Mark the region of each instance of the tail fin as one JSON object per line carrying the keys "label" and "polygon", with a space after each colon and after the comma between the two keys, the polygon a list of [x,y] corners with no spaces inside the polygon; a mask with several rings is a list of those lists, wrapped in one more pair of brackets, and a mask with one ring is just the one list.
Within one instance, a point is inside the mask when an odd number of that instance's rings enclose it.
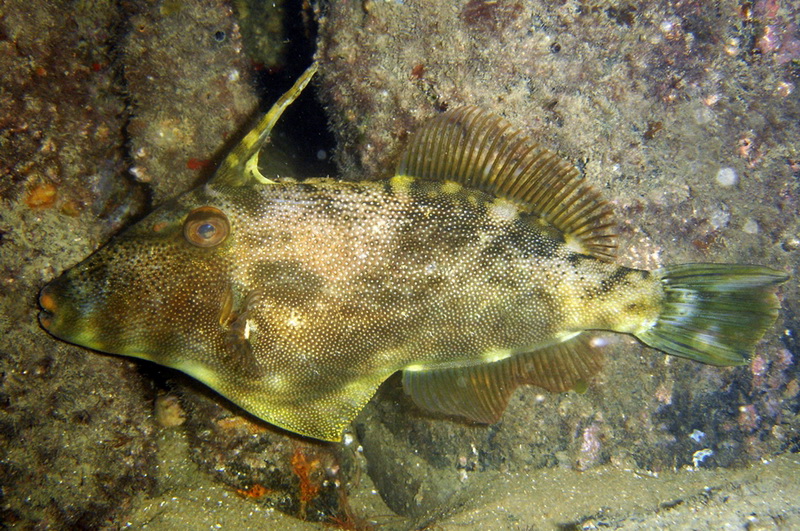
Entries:
{"label": "tail fin", "polygon": [[745,265],[713,264],[686,264],[666,267],[654,272],[661,280],[664,291],[663,307],[660,316],[651,328],[636,335],[639,339],[650,346],[670,354],[714,365],[738,365],[746,363],[756,344],[777,318],[779,302],[775,294],[776,286],[788,280],[788,275],[765,267]]}

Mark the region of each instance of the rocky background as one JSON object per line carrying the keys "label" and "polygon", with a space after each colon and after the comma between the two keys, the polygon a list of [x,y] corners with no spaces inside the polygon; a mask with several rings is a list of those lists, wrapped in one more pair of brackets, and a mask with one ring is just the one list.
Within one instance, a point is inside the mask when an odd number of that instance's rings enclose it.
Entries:
{"label": "rocky background", "polygon": [[[581,474],[633,471],[649,478],[677,471],[712,475],[800,451],[800,384],[797,357],[798,178],[800,173],[800,7],[780,0],[702,2],[683,0],[636,2],[469,0],[436,3],[419,0],[333,1],[325,4],[194,1],[96,3],[61,1],[37,5],[11,0],[0,7],[0,368],[0,521],[28,527],[119,527],[125,522],[159,522],[146,510],[191,488],[180,477],[200,477],[236,501],[210,507],[187,502],[175,512],[223,511],[222,505],[281,511],[299,518],[353,529],[379,525],[400,528],[439,523],[477,500],[489,507],[508,502],[507,478],[563,474],[580,482]],[[74,264],[151,207],[203,181],[256,115],[309,63],[315,40],[320,69],[315,88],[324,109],[304,97],[305,118],[283,124],[289,138],[315,136],[327,118],[336,143],[318,151],[324,159],[331,150],[342,179],[376,179],[390,175],[406,138],[425,119],[446,108],[475,103],[504,116],[574,163],[616,207],[620,236],[620,262],[637,267],[695,261],[755,262],[789,272],[794,279],[784,286],[782,315],[748,366],[720,369],[664,356],[625,337],[608,335],[607,364],[585,394],[550,395],[532,387],[518,390],[499,424],[471,425],[416,410],[393,377],[381,389],[340,446],[296,438],[253,419],[188,379],[155,366],[87,351],[51,339],[36,324],[36,293],[47,280]],[[586,509],[574,521],[603,520]]]}

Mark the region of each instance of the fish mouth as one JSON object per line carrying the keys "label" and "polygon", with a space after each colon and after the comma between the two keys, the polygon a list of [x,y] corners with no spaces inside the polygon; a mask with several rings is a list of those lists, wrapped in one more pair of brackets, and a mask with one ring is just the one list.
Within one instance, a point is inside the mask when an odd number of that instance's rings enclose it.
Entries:
{"label": "fish mouth", "polygon": [[72,342],[78,330],[80,320],[76,312],[73,302],[64,289],[63,284],[56,279],[45,286],[40,290],[38,301],[41,309],[38,316],[39,322],[42,328],[55,337]]}
{"label": "fish mouth", "polygon": [[75,344],[97,349],[98,345],[94,320],[81,308],[81,304],[74,298],[72,286],[60,279],[56,279],[43,287],[40,292],[38,301],[41,309],[38,316],[41,327],[51,335],[59,339]]}
{"label": "fish mouth", "polygon": [[41,289],[39,296],[39,304],[42,310],[39,313],[39,321],[42,327],[49,332],[53,325],[55,318],[55,313],[58,309],[59,305],[56,297],[54,293],[54,289],[52,284],[48,284]]}

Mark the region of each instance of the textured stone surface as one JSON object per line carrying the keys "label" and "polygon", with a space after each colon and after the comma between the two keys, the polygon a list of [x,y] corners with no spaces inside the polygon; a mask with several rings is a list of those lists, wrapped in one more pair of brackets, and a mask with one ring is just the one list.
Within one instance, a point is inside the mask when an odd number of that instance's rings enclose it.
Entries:
{"label": "textured stone surface", "polygon": [[26,527],[97,528],[123,514],[137,493],[151,491],[155,456],[148,402],[152,394],[152,384],[140,378],[136,365],[55,342],[40,330],[35,318],[38,288],[57,271],[74,264],[115,231],[140,207],[144,196],[120,176],[124,166],[125,102],[115,83],[115,52],[109,44],[121,19],[113,5],[92,6],[70,2],[47,3],[33,10],[24,2],[6,2],[0,22],[0,70],[4,71],[0,96],[0,246],[0,449],[0,520]]}
{"label": "textured stone surface", "polygon": [[123,42],[124,83],[130,94],[131,118],[127,127],[130,143],[128,147],[133,164],[130,170],[135,179],[151,186],[155,205],[201,183],[211,175],[216,164],[237,139],[243,123],[256,111],[257,104],[249,80],[249,60],[243,52],[239,29],[231,7],[225,1],[205,0],[189,3],[172,2],[148,4],[141,3],[127,4],[131,10],[127,15],[128,31]]}
{"label": "textured stone surface", "polygon": [[[153,9],[173,23],[160,25],[160,37],[173,37],[165,43],[152,38],[149,58],[125,35],[139,37],[152,27],[112,3],[55,2],[32,9],[24,2],[4,3],[0,31],[0,69],[4,72],[0,100],[0,193],[3,203],[0,218],[0,436],[1,520],[26,526],[95,528],[123,518],[136,494],[153,492],[156,461],[155,426],[152,417],[153,379],[139,374],[150,367],[76,348],[51,339],[38,326],[36,319],[38,289],[57,272],[73,265],[110,237],[135,214],[143,213],[149,191],[158,199],[198,176],[203,167],[187,168],[190,149],[184,159],[176,156],[174,144],[188,141],[199,148],[197,159],[210,158],[255,107],[255,100],[246,81],[231,85],[232,56],[239,53],[231,12],[212,2],[195,10],[179,9],[170,19],[168,3]],[[172,167],[158,167],[162,177],[149,190],[129,177],[131,148],[160,143],[158,161],[171,161]],[[165,140],[161,131],[135,131],[140,111],[148,121],[157,116],[185,127],[205,128],[202,143],[195,135]],[[197,72],[213,71],[217,84],[209,79],[198,93],[176,93],[176,86]],[[199,63],[189,61],[187,52],[206,36],[212,49]],[[208,31],[219,26],[228,30],[227,42],[217,43]],[[210,120],[206,104],[221,108]],[[172,86],[156,85],[162,78],[175,82]],[[169,65],[161,54],[174,58]]]}

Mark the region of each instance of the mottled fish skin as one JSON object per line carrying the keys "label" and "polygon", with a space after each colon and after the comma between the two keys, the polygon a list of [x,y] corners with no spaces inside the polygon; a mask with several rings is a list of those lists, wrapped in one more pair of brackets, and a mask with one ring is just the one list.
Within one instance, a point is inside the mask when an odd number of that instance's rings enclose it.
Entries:
{"label": "mottled fish skin", "polygon": [[[148,359],[189,373],[255,414],[292,431],[308,433],[328,424],[332,396],[342,403],[339,407],[360,409],[379,383],[395,371],[409,367],[453,366],[491,360],[560,340],[588,328],[625,330],[657,315],[658,285],[648,273],[627,269],[572,252],[562,243],[546,235],[517,205],[451,184],[397,177],[385,183],[346,183],[327,180],[242,187],[203,187],[165,205],[48,287],[61,309],[47,327],[55,336],[102,351]],[[193,209],[210,205],[228,214],[232,235],[219,247],[200,250],[183,237],[183,221]],[[231,292],[234,312],[246,312],[246,332],[232,342],[226,321],[225,298]],[[270,403],[249,403],[254,390]]]}
{"label": "mottled fish skin", "polygon": [[256,416],[293,432],[334,442],[389,375],[402,369],[404,386],[418,405],[488,423],[497,420],[515,386],[532,383],[557,392],[582,386],[601,366],[584,331],[598,329],[629,333],[670,354],[720,365],[741,364],[776,317],[778,306],[775,289],[787,276],[760,266],[697,264],[672,266],[652,273],[614,265],[610,209],[569,165],[531,141],[500,118],[471,107],[441,114],[412,139],[394,177],[388,181],[352,183],[323,179],[296,181],[265,178],[258,168],[258,148],[265,142],[274,121],[314,74],[313,66],[228,156],[212,181],[163,205],[41,291],[41,323],[53,336],[100,351],[146,359],[190,374]]}

